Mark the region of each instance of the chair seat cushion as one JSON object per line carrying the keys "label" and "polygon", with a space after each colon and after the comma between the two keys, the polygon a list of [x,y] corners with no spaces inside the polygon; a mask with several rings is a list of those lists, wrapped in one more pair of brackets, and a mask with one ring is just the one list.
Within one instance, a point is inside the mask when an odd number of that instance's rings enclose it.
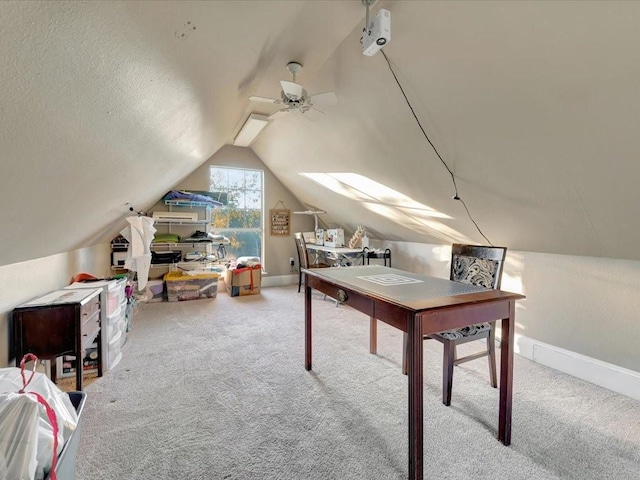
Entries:
{"label": "chair seat cushion", "polygon": [[446,339],[451,340],[455,340],[476,335],[481,333],[488,332],[491,328],[489,323],[483,323],[481,324],[473,325],[459,329],[451,330],[439,333],[438,335]]}

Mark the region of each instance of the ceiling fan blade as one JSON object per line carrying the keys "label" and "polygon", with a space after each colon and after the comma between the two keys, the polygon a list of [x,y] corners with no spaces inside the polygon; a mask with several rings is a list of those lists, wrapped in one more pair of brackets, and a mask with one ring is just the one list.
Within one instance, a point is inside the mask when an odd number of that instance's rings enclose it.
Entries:
{"label": "ceiling fan blade", "polygon": [[292,100],[297,100],[303,97],[303,87],[300,85],[292,82],[284,81],[280,81],[282,89],[286,97]]}
{"label": "ceiling fan blade", "polygon": [[276,119],[283,116],[288,113],[289,110],[287,109],[283,109],[275,112],[267,117],[267,120],[271,120]]}
{"label": "ceiling fan blade", "polygon": [[321,94],[312,95],[310,98],[311,105],[327,106],[331,106],[337,104],[338,100],[336,94],[332,92],[319,93]]}
{"label": "ceiling fan blade", "polygon": [[276,104],[281,104],[282,102],[281,100],[264,97],[256,96],[253,96],[249,97],[250,102],[251,101],[258,102],[262,102]]}
{"label": "ceiling fan blade", "polygon": [[323,117],[324,116],[324,112],[314,107],[310,106],[303,112],[303,117],[307,119],[307,120],[314,121],[319,119]]}

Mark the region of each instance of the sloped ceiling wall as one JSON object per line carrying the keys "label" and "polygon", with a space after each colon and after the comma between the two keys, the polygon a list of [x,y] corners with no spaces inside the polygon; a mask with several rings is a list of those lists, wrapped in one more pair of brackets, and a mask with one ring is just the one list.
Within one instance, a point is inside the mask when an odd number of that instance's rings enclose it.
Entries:
{"label": "sloped ceiling wall", "polygon": [[[0,6],[0,137],[2,165],[0,184],[5,201],[0,209],[0,266],[109,240],[118,230],[128,202],[142,211],[232,139],[248,112],[271,113],[270,106],[250,104],[248,95],[279,96],[279,80],[290,79],[284,67],[292,59],[305,66],[297,80],[311,93],[335,90],[340,102],[314,123],[290,115],[271,122],[251,148],[302,202],[327,210],[324,221],[352,228],[362,223],[378,238],[423,242],[484,241],[454,195],[451,179],[417,126],[382,54],[362,56],[359,41],[365,13],[361,1],[118,2],[3,2]],[[384,50],[420,121],[455,176],[459,192],[483,232],[494,243],[526,251],[639,259],[640,228],[635,217],[640,204],[637,130],[638,103],[640,3],[634,2],[392,2],[378,2],[373,9],[388,8],[392,15],[392,41]],[[341,195],[299,173],[354,173],[361,177],[331,176]]]}
{"label": "sloped ceiling wall", "polygon": [[365,13],[358,2],[281,1],[161,2],[101,2],[57,1],[0,3],[0,133],[2,168],[0,187],[5,200],[0,210],[0,266],[110,240],[122,227],[122,217],[129,213],[126,203],[141,211],[151,207],[159,198],[233,138],[248,102],[247,98],[267,77],[276,83],[288,61],[305,52],[310,75],[325,60]]}
{"label": "sloped ceiling wall", "polygon": [[[640,241],[640,229],[634,216],[640,206],[637,128],[640,63],[638,50],[640,3],[608,2],[386,2],[392,14],[392,40],[384,50],[423,127],[455,175],[460,194],[483,232],[493,243],[524,251],[640,259],[635,245]],[[269,126],[253,149],[302,201],[327,209],[326,221],[349,225],[364,224],[382,238],[423,242],[484,241],[459,202],[452,200],[455,191],[449,174],[423,136],[402,95],[382,54],[367,58],[358,51],[359,29],[355,29],[308,86],[313,92],[331,86],[341,100],[322,120],[311,124],[292,117]],[[380,206],[397,206],[408,199],[391,200],[370,190],[367,206],[348,197],[367,198],[357,191],[341,195],[299,176],[299,172],[354,172],[402,193],[419,204],[413,211]],[[447,219],[429,217],[428,207],[451,216]],[[436,220],[448,228],[428,223]]]}

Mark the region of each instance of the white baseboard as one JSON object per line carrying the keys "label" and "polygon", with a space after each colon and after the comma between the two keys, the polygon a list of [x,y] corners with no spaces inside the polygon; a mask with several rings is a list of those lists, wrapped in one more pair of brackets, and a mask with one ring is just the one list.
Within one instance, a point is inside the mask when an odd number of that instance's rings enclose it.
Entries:
{"label": "white baseboard", "polygon": [[263,287],[286,286],[284,285],[298,284],[298,274],[293,274],[291,275],[267,276],[263,276],[261,282],[261,286]]}
{"label": "white baseboard", "polygon": [[515,353],[533,361],[621,394],[640,401],[640,373],[573,352],[560,348],[520,335],[515,335]]}

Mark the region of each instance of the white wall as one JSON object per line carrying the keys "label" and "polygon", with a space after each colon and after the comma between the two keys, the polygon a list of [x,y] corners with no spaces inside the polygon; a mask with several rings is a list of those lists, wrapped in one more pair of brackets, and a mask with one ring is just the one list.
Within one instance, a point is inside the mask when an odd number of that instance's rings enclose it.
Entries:
{"label": "white wall", "polygon": [[[640,313],[640,262],[605,258],[559,255],[513,251],[508,251],[502,282],[502,289],[524,294],[527,298],[518,302],[516,313],[516,334],[613,365],[640,372],[640,331],[638,318]],[[392,249],[393,267],[448,278],[449,274],[450,246],[402,242],[385,242],[384,246]]]}
{"label": "white wall", "polygon": [[11,317],[11,313],[14,307],[36,296],[67,286],[74,275],[83,272],[99,277],[111,276],[110,263],[110,249],[109,244],[101,244],[95,246],[0,267],[0,367],[9,366],[10,359],[9,345],[13,343],[13,335]]}

